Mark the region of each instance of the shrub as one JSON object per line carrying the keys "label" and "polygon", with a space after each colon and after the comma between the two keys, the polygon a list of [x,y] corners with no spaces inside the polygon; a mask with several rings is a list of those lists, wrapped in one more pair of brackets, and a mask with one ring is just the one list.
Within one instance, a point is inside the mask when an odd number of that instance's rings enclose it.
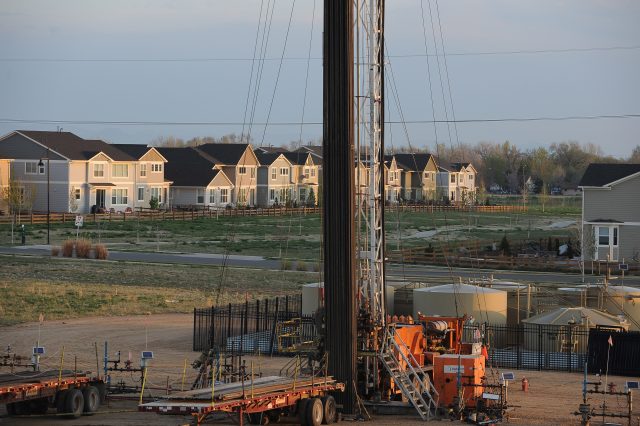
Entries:
{"label": "shrub", "polygon": [[60,247],[56,246],[52,246],[51,249],[51,256],[56,257],[58,257],[60,253],[61,249]]}
{"label": "shrub", "polygon": [[107,259],[108,255],[108,250],[106,246],[102,244],[96,244],[94,247],[95,255],[96,259],[105,260]]}
{"label": "shrub", "polygon": [[313,271],[315,272],[319,272],[320,270],[320,264],[321,263],[317,262],[313,264]]}
{"label": "shrub", "polygon": [[281,262],[281,269],[284,270],[290,270],[291,268],[291,261],[284,259],[282,259]]}
{"label": "shrub", "polygon": [[296,263],[296,269],[299,271],[307,271],[307,267],[306,263],[302,260],[298,260]]}
{"label": "shrub", "polygon": [[74,241],[72,240],[65,240],[63,244],[62,245],[62,255],[65,257],[71,257],[73,256],[74,246]]}
{"label": "shrub", "polygon": [[76,257],[79,258],[88,258],[90,257],[91,247],[91,243],[89,240],[85,239],[78,239],[75,244],[76,253]]}
{"label": "shrub", "polygon": [[500,245],[500,249],[503,255],[511,255],[511,251],[509,242],[507,238],[506,234],[505,234],[502,239]]}

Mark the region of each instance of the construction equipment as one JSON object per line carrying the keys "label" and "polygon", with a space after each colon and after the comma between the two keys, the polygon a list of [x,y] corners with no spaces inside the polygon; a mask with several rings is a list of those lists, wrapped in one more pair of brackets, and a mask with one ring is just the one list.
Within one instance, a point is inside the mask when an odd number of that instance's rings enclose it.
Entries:
{"label": "construction equipment", "polygon": [[41,372],[25,371],[0,375],[0,404],[6,404],[7,414],[13,415],[45,414],[51,406],[56,408],[57,413],[74,418],[80,417],[84,413],[88,414],[97,411],[106,396],[106,387],[104,381],[100,378],[92,377],[88,374],[69,370],[53,370]]}

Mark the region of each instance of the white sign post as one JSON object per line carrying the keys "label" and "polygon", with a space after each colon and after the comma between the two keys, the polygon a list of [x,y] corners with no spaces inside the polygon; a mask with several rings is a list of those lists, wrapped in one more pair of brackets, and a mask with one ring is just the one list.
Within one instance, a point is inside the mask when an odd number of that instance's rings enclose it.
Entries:
{"label": "white sign post", "polygon": [[84,217],[81,215],[76,215],[75,220],[75,225],[77,228],[76,237],[76,241],[78,238],[80,226],[81,228],[83,225],[83,221]]}

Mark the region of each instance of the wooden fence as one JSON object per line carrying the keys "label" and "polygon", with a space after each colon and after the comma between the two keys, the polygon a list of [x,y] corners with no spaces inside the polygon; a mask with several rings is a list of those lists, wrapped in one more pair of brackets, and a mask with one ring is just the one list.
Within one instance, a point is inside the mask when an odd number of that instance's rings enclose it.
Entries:
{"label": "wooden fence", "polygon": [[[120,221],[135,221],[194,220],[204,218],[235,217],[259,217],[297,215],[318,214],[322,212],[322,207],[282,207],[280,208],[231,209],[220,209],[155,211],[147,209],[129,213],[122,212],[112,213],[88,214],[82,215],[85,223]],[[386,207],[391,211],[412,212],[424,212],[428,213],[448,211],[455,212],[523,212],[527,209],[522,206],[450,206],[428,205],[403,205],[399,206]],[[22,214],[16,217],[17,223],[26,224],[47,224],[47,213],[32,213],[30,214]],[[50,223],[60,223],[75,222],[76,214],[72,213],[51,213],[49,217]],[[0,216],[0,224],[10,224],[13,220],[12,216]]]}

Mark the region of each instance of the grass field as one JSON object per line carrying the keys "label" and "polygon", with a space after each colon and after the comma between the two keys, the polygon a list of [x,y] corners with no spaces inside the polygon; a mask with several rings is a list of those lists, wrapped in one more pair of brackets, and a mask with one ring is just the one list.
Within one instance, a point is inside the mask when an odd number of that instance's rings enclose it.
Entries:
{"label": "grass field", "polygon": [[43,259],[24,257],[2,256],[0,260],[0,325],[5,325],[37,320],[40,313],[44,313],[47,319],[62,319],[89,316],[101,316],[177,312],[190,312],[195,307],[212,306],[221,287],[219,303],[240,302],[247,297],[251,300],[298,292],[302,284],[319,280],[318,273],[287,272],[227,268],[225,272],[224,285],[220,287],[221,267],[144,264],[67,259]]}
{"label": "grass field", "polygon": [[[255,255],[276,258],[304,259],[315,262],[321,257],[321,220],[319,214],[272,217],[230,217],[215,219],[199,219],[192,221],[141,221],[88,223],[81,231],[81,235],[95,242],[107,243],[111,249],[145,251],[220,253]],[[386,238],[389,251],[404,247],[426,246],[430,243],[473,239],[498,240],[506,233],[510,239],[530,238],[535,240],[552,236],[567,235],[579,220],[580,211],[573,206],[547,206],[543,214],[541,207],[533,206],[528,213],[424,212],[401,212],[390,207],[386,213]],[[75,237],[75,228],[70,224],[52,224],[51,244],[60,244],[66,239]],[[27,244],[42,244],[46,242],[46,225],[27,225]],[[0,245],[11,245],[11,225],[1,225],[0,230]],[[17,233],[14,237],[14,244],[20,240]]]}

